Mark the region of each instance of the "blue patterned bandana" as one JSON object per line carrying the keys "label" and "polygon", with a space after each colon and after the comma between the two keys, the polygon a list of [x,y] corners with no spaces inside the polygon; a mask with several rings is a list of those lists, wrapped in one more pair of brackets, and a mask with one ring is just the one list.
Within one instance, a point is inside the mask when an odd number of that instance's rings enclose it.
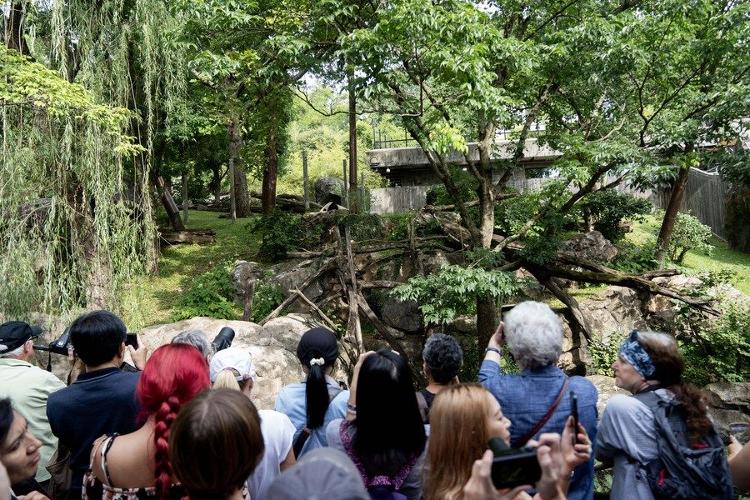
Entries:
{"label": "blue patterned bandana", "polygon": [[656,369],[649,355],[643,348],[638,341],[638,330],[633,330],[621,346],[619,352],[619,356],[633,366],[635,370],[639,373],[647,380],[654,375]]}

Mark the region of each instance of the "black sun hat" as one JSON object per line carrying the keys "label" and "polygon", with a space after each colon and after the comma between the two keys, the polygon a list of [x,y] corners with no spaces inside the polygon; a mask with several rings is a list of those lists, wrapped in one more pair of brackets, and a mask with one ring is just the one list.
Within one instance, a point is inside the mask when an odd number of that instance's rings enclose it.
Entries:
{"label": "black sun hat", "polygon": [[42,333],[42,329],[38,327],[29,325],[28,323],[21,321],[10,321],[0,325],[0,354],[4,354],[20,347],[29,339],[37,337]]}

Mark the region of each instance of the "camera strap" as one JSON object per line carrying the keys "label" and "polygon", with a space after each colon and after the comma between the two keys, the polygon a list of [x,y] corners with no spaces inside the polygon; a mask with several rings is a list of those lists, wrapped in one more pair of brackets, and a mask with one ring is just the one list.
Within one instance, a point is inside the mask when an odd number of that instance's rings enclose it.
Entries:
{"label": "camera strap", "polygon": [[536,435],[549,420],[555,412],[561,402],[563,397],[567,390],[570,380],[566,375],[564,382],[556,398],[545,414],[529,431],[514,442],[514,447],[519,447],[523,446],[532,438]]}

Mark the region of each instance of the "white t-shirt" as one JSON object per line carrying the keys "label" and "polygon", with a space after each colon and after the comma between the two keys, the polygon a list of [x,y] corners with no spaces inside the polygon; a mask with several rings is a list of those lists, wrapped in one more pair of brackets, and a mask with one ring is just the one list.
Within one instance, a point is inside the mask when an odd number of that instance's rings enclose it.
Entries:
{"label": "white t-shirt", "polygon": [[265,446],[263,457],[254,472],[247,480],[247,486],[252,500],[262,500],[270,484],[280,473],[280,463],[284,461],[292,448],[294,434],[296,429],[287,416],[282,413],[272,410],[258,410],[261,421],[261,429]]}

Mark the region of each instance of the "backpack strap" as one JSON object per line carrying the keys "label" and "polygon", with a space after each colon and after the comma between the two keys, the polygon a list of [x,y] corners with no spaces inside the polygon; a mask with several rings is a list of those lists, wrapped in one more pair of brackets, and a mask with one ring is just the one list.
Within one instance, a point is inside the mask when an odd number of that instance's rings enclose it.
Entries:
{"label": "backpack strap", "polygon": [[514,447],[524,446],[531,438],[536,435],[549,420],[555,412],[561,402],[564,395],[569,385],[570,381],[569,377],[565,376],[565,379],[557,396],[545,414],[529,431],[514,442]]}

